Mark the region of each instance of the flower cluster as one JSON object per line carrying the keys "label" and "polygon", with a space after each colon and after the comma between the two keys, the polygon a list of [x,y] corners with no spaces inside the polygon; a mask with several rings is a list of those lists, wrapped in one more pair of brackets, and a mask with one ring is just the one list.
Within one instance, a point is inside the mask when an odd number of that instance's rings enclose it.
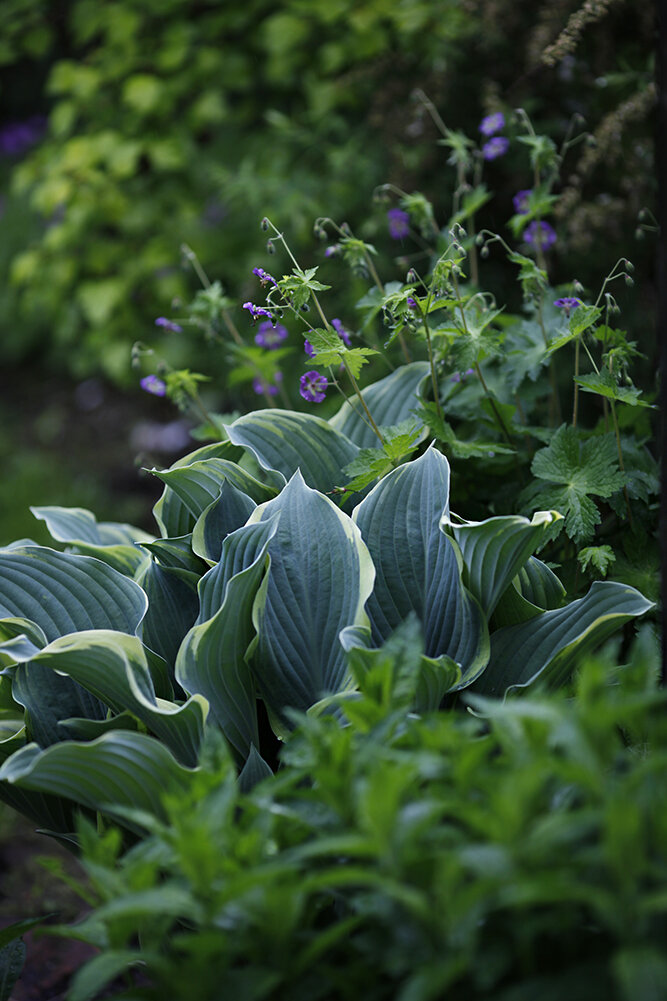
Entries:
{"label": "flower cluster", "polygon": [[502,112],[495,112],[483,118],[479,126],[479,131],[486,137],[492,136],[501,131],[505,126],[505,119]]}
{"label": "flower cluster", "polygon": [[262,378],[258,377],[253,380],[253,390],[257,395],[267,394],[272,397],[278,394],[280,382],[282,384],[283,376],[282,372],[277,371],[274,376],[274,383],[271,383]]}
{"label": "flower cluster", "polygon": [[339,337],[347,347],[351,347],[351,341],[349,333],[344,328],[340,319],[334,318],[331,322]]}
{"label": "flower cluster", "polygon": [[479,126],[479,131],[486,137],[492,137],[482,147],[482,157],[489,161],[494,160],[504,155],[509,149],[509,141],[506,137],[495,134],[502,130],[505,126],[505,118],[502,112],[496,112],[484,117]]}
{"label": "flower cluster", "polygon": [[181,326],[165,317],[160,317],[156,318],[155,325],[175,333],[181,333],[183,328]]}
{"label": "flower cluster", "polygon": [[328,381],[326,377],[314,370],[310,370],[300,377],[300,395],[309,402],[322,402],[325,398]]}
{"label": "flower cluster", "polygon": [[458,372],[454,373],[451,377],[451,381],[456,383],[465,382],[467,377],[474,374],[474,368],[469,368],[464,372]]}
{"label": "flower cluster", "polygon": [[575,297],[563,297],[554,301],[553,305],[564,310],[568,313],[579,306],[583,305],[582,301]]}
{"label": "flower cluster", "polygon": [[532,194],[532,189],[522,189],[513,196],[513,204],[515,212],[522,215],[527,214],[529,210],[529,201]]}

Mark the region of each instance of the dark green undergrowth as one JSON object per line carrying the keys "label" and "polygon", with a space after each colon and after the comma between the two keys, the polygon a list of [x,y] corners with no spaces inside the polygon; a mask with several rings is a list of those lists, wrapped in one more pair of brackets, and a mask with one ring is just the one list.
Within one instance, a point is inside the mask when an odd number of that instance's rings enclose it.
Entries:
{"label": "dark green undergrowth", "polygon": [[127,978],[112,997],[206,1001],[228,998],[309,1001],[364,998],[368,1001],[441,999],[657,1001],[665,997],[667,909],[667,722],[665,693],[657,687],[657,652],[651,627],[642,627],[620,668],[618,643],[585,662],[570,690],[497,701],[468,696],[459,711],[416,716],[407,711],[414,625],[408,623],[385,647],[386,656],[368,674],[358,699],[345,703],[339,715],[301,716],[297,730],[283,749],[278,773],[242,792],[228,753],[212,738],[196,783],[186,795],[167,799],[167,822],[132,814],[150,833],[127,851],[117,827],[101,833],[87,822],[80,827],[83,862],[93,890],[91,915],[64,933],[96,944],[102,952],[75,977],[68,1001],[90,998],[124,972]]}

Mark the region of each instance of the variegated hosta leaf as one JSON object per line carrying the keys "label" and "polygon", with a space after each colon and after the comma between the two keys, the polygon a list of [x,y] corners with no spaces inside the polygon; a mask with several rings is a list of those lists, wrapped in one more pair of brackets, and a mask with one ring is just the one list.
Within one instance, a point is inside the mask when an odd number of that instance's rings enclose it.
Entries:
{"label": "variegated hosta leaf", "polygon": [[102,715],[74,711],[63,714],[61,718],[84,716],[94,719],[104,719],[107,705],[115,714],[129,710],[157,737],[165,743],[182,763],[193,768],[196,764],[208,708],[205,700],[196,694],[181,706],[156,698],[143,646],[137,638],[104,630],[97,630],[64,637],[50,644],[25,668],[28,672],[39,669],[43,677],[49,674],[60,682],[70,679],[105,706]]}
{"label": "variegated hosta leaf", "polygon": [[369,549],[377,574],[374,591],[367,605],[374,643],[381,646],[399,625],[414,611],[422,625],[426,657],[437,658],[444,654],[462,666],[462,676],[455,689],[471,683],[487,663],[489,647],[487,624],[477,601],[463,585],[455,544],[439,528],[443,512],[448,514],[449,466],[445,457],[431,446],[420,458],[397,468],[383,478],[354,510],[353,516]]}
{"label": "variegated hosta leaf", "polygon": [[258,504],[276,495],[276,490],[258,480],[236,463],[225,459],[211,458],[192,463],[188,466],[153,472],[159,479],[163,480],[182,502],[188,514],[186,533],[193,531],[197,521],[204,511],[217,499],[224,483],[228,481]]}
{"label": "variegated hosta leaf", "polygon": [[113,731],[91,742],[62,742],[43,750],[34,744],[29,744],[6,760],[0,769],[0,779],[22,789],[61,796],[74,803],[113,816],[114,807],[129,807],[144,811],[166,821],[167,817],[162,803],[165,794],[183,792],[191,785],[193,770],[183,767],[159,740],[143,734],[127,731]]}
{"label": "variegated hosta leaf", "polygon": [[12,680],[12,693],[14,700],[24,707],[26,727],[29,739],[44,747],[70,738],[69,732],[61,727],[61,720],[71,717],[84,717],[100,721],[106,716],[106,706],[97,698],[70,678],[57,675],[42,664],[32,661],[21,665],[15,669]]}
{"label": "variegated hosta leaf", "polygon": [[30,660],[33,655],[46,645],[47,640],[42,629],[35,623],[21,617],[9,617],[0,619],[0,667]]}
{"label": "variegated hosta leaf", "polygon": [[527,562],[502,595],[494,611],[492,624],[495,629],[518,624],[528,620],[543,611],[560,607],[566,593],[562,583],[549,567],[535,557],[531,557]]}
{"label": "variegated hosta leaf", "polygon": [[216,722],[234,751],[238,764],[245,762],[253,745],[259,744],[254,680],[245,659],[247,650],[255,633],[252,621],[252,609],[267,563],[267,548],[277,526],[273,521],[243,527],[228,536],[223,543],[220,562],[200,581],[199,590],[201,610],[198,622],[185,637],[176,659],[176,680],[187,693],[200,693],[208,700],[212,719]]}
{"label": "variegated hosta leaf", "polygon": [[356,525],[327,498],[306,485],[298,471],[276,499],[257,508],[249,520],[251,524],[277,516],[278,527],[268,546],[271,562],[266,584],[255,603],[254,620],[259,635],[252,662],[261,694],[270,710],[279,715],[285,707],[306,710],[323,696],[340,690],[346,681],[346,657],[338,637],[343,628],[367,622],[363,607],[372,590],[374,572],[367,548]]}
{"label": "variegated hosta leaf", "polygon": [[134,543],[151,541],[152,536],[138,528],[127,524],[111,522],[98,522],[91,512],[82,508],[68,508],[56,506],[30,507],[35,518],[44,521],[51,537],[56,541],[69,544],[85,555],[93,556],[108,564],[120,572],[132,577],[144,558],[142,552]]}
{"label": "variegated hosta leaf", "polygon": [[516,515],[494,517],[481,522],[465,522],[457,518],[443,517],[441,527],[449,529],[460,549],[465,566],[464,578],[468,589],[478,600],[487,619],[491,616],[498,601],[509,585],[544,539],[551,524],[562,517],[558,512],[536,512],[532,520]]}
{"label": "variegated hosta leaf", "polygon": [[[75,827],[72,804],[55,795],[51,795],[47,792],[36,792],[20,788],[5,781],[0,781],[0,800],[29,818],[40,827],[59,833],[69,833],[74,831]],[[7,738],[0,740],[0,763],[10,760],[26,746],[25,728],[21,728],[18,732]]]}
{"label": "variegated hosta leaf", "polygon": [[500,629],[491,636],[491,655],[488,667],[473,689],[477,693],[487,695],[501,695],[513,688],[523,688],[539,678],[551,686],[562,684],[582,657],[630,619],[644,614],[654,605],[630,586],[614,582],[594,582],[586,596],[558,609],[544,612],[520,624]]}
{"label": "variegated hosta leaf", "polygon": [[64,553],[41,547],[28,547],[0,552],[0,616],[27,618],[40,627],[48,641],[69,633],[92,628],[103,628],[134,634],[146,611],[147,601],[145,594],[135,582],[93,557]]}
{"label": "variegated hosta leaf", "polygon": [[[429,367],[427,362],[414,362],[401,366],[389,375],[362,390],[362,395],[377,426],[391,426],[396,425],[409,418],[418,405],[420,386],[428,376]],[[357,400],[352,402],[345,401],[339,410],[328,422],[331,427],[345,435],[355,444],[361,448],[372,448],[378,446],[378,439],[371,426],[360,415],[361,408]]]}
{"label": "variegated hosta leaf", "polygon": [[359,451],[358,446],[324,420],[313,415],[275,409],[267,409],[242,416],[226,429],[232,442],[250,450],[263,468],[278,471],[287,480],[299,469],[306,484],[325,494],[341,483],[342,468],[352,461]]}
{"label": "variegated hosta leaf", "polygon": [[[153,514],[163,537],[168,538],[183,536],[192,531],[195,519],[182,499],[174,492],[170,486],[166,485],[162,495],[153,508]],[[203,460],[211,458],[222,458],[234,463],[243,455],[242,450],[233,445],[227,440],[206,445],[179,459],[171,466],[170,470],[183,468]]]}
{"label": "variegated hosta leaf", "polygon": [[198,580],[207,571],[207,566],[192,550],[192,533],[183,536],[171,538],[158,539],[148,543],[143,543],[141,548],[152,554],[161,566],[178,572],[182,579],[190,580],[196,585]]}
{"label": "variegated hosta leaf", "polygon": [[138,580],[148,598],[148,609],[139,629],[143,643],[150,649],[162,657],[172,671],[174,666],[177,653],[184,636],[196,620],[199,610],[199,603],[196,588],[198,578],[194,577],[193,581],[182,579],[177,570],[163,567],[153,559]]}
{"label": "variegated hosta leaf", "polygon": [[219,496],[201,514],[193,530],[192,543],[193,550],[197,555],[211,564],[219,562],[223,540],[231,533],[245,524],[256,505],[255,501],[247,494],[238,489],[233,483],[226,481],[221,486]]}

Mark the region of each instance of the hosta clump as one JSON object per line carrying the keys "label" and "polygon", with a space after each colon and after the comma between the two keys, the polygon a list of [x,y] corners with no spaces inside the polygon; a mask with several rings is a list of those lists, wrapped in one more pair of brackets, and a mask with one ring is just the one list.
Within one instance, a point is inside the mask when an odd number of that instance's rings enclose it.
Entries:
{"label": "hosta clump", "polygon": [[[139,833],[149,816],[164,817],[163,793],[185,791],[191,784],[214,731],[223,734],[246,788],[267,772],[266,728],[257,712],[259,699],[276,734],[287,737],[295,710],[339,714],[342,701],[352,705],[382,663],[384,646],[406,621],[418,621],[423,649],[411,669],[406,706],[420,712],[437,709],[446,696],[466,689],[497,696],[540,679],[556,685],[568,676],[582,652],[652,606],[638,591],[622,584],[598,581],[582,599],[566,604],[560,580],[535,555],[559,514],[551,511],[468,522],[449,511],[449,462],[431,443],[421,442],[419,455],[356,493],[340,492],[341,470],[359,455],[368,428],[347,403],[330,422],[308,414],[274,410],[247,414],[227,426],[227,441],[203,447],[158,474],[166,486],[154,510],[161,535],[153,540],[129,526],[97,523],[87,511],[37,508],[54,538],[68,544],[67,553],[23,543],[0,552],[0,642],[3,739],[0,790],[4,798],[51,830],[66,835],[74,831],[72,808],[107,813]],[[399,425],[414,410],[426,365],[406,366],[365,390],[367,399],[389,427]]]}

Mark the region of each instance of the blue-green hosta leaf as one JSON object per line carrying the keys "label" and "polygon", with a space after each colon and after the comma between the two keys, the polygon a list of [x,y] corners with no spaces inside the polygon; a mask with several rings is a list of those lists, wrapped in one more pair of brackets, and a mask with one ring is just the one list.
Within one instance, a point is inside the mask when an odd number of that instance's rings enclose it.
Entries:
{"label": "blue-green hosta leaf", "polygon": [[134,634],[146,611],[147,601],[145,594],[136,583],[107,565],[92,557],[57,552],[43,547],[28,548],[0,552],[0,616],[27,618],[40,627],[48,641],[71,632],[94,628],[106,628]]}
{"label": "blue-green hosta leaf", "polygon": [[98,522],[91,512],[82,508],[68,508],[56,506],[30,507],[35,518],[44,521],[51,537],[56,541],[75,546],[83,554],[93,556],[108,564],[122,573],[133,576],[143,559],[142,551],[135,546],[135,542],[147,542],[153,539],[151,535],[131,525],[112,522]]}
{"label": "blue-green hosta leaf", "polygon": [[328,492],[341,483],[343,467],[352,461],[358,452],[358,446],[327,422],[313,415],[275,409],[268,409],[244,415],[227,428],[231,441],[250,450],[263,468],[278,471],[287,480],[299,469],[306,484],[323,493]]}
{"label": "blue-green hosta leaf", "polygon": [[62,720],[60,725],[68,735],[68,739],[91,741],[112,730],[139,730],[140,722],[137,717],[128,711],[126,711],[99,721],[80,717]]}
{"label": "blue-green hosta leaf", "polygon": [[[160,530],[161,535],[167,538],[183,536],[192,531],[195,520],[185,503],[173,489],[167,483],[162,495],[153,508],[153,513]],[[171,470],[183,468],[209,458],[221,458],[235,463],[242,455],[242,451],[227,441],[222,441],[206,445],[183,457],[175,462],[170,468]]]}
{"label": "blue-green hosta leaf", "polygon": [[262,757],[253,744],[250,749],[247,759],[239,775],[239,787],[242,793],[250,792],[258,783],[264,779],[273,775],[272,769]]}
{"label": "blue-green hosta leaf", "polygon": [[176,571],[184,579],[193,581],[196,587],[197,581],[207,569],[206,565],[192,550],[192,533],[179,537],[159,539],[152,542],[142,544],[142,548],[151,553],[162,567]]}
{"label": "blue-green hosta leaf", "polygon": [[479,604],[463,585],[457,547],[440,528],[441,517],[449,513],[449,466],[445,457],[431,447],[420,458],[389,473],[354,510],[353,517],[369,549],[377,574],[374,591],[367,605],[374,643],[380,646],[413,611],[422,624],[426,657],[437,658],[445,654],[462,667],[462,675],[457,687],[468,685],[483,668],[488,658],[488,629]]}
{"label": "blue-green hosta leaf", "polygon": [[70,678],[56,675],[44,665],[31,661],[16,667],[12,681],[12,694],[14,699],[25,708],[26,729],[30,739],[44,747],[70,738],[69,732],[61,727],[60,721],[70,717],[84,717],[100,721],[106,716],[106,706],[97,698]]}
{"label": "blue-green hosta leaf", "polygon": [[194,771],[181,765],[161,742],[150,736],[129,731],[112,731],[91,742],[63,742],[42,750],[35,744],[29,744],[6,760],[0,769],[0,779],[22,789],[51,794],[93,810],[98,810],[112,815],[115,806],[136,808],[152,814],[163,821],[167,820],[163,799],[165,793],[177,794],[189,789]]}
{"label": "blue-green hosta leaf", "polygon": [[558,577],[543,563],[535,557],[531,557],[499,599],[493,614],[492,624],[494,629],[520,624],[538,615],[545,610],[556,609],[562,605],[566,592]]}
{"label": "blue-green hosta leaf", "polygon": [[232,482],[226,481],[222,485],[218,498],[207,507],[197,521],[193,531],[192,544],[194,552],[200,557],[210,563],[215,563],[219,561],[224,538],[245,524],[256,505],[255,501],[246,493],[240,490]]}
{"label": "blue-green hosta leaf", "polygon": [[7,617],[0,620],[0,668],[9,664],[21,663],[27,661],[47,643],[43,630],[35,623],[23,617]]}
{"label": "blue-green hosta leaf", "polygon": [[614,582],[595,582],[585,596],[559,609],[544,612],[524,623],[500,629],[491,636],[491,656],[487,669],[473,688],[480,694],[501,696],[510,689],[525,687],[539,678],[555,687],[563,682],[583,656],[632,618],[645,614],[654,605],[632,587]]}
{"label": "blue-green hosta leaf", "polygon": [[140,628],[140,635],[144,644],[164,659],[172,670],[178,650],[183,638],[196,619],[199,611],[199,604],[196,588],[197,578],[192,582],[183,579],[173,570],[164,568],[153,559],[138,580],[148,598],[148,608]]}
{"label": "blue-green hosta leaf", "polygon": [[50,644],[27,666],[29,670],[38,668],[60,681],[69,679],[104,704],[104,713],[99,717],[87,712],[62,714],[61,719],[82,715],[97,719],[104,718],[107,706],[116,714],[129,710],[157,737],[167,745],[178,760],[191,768],[196,765],[208,707],[201,696],[195,695],[181,706],[156,698],[144,649],[138,638],[104,630],[92,630],[59,639]]}
{"label": "blue-green hosta leaf", "polygon": [[[57,796],[22,789],[0,780],[0,800],[30,819],[39,826],[53,832],[70,833],[76,828],[71,804]],[[15,733],[0,741],[0,763],[9,759],[26,745],[26,729],[22,727]]]}
{"label": "blue-green hosta leaf", "polygon": [[220,728],[234,751],[239,765],[246,761],[253,745],[259,744],[255,688],[254,680],[245,658],[249,646],[255,634],[252,618],[252,609],[267,563],[267,547],[278,525],[269,521],[241,528],[227,536],[223,544],[220,562],[201,580],[199,587],[201,610],[199,620],[187,634],[178,652],[176,663],[176,680],[186,692],[202,694],[208,701],[212,718]]}
{"label": "blue-green hosta leaf", "polygon": [[[420,402],[420,387],[428,375],[429,367],[427,362],[414,362],[402,366],[387,376],[362,390],[362,395],[377,426],[391,426],[396,425],[409,418]],[[329,421],[330,426],[344,435],[361,448],[370,448],[377,447],[379,443],[376,434],[366,421],[360,415],[361,408],[358,402],[351,404],[346,400],[340,409]]]}
{"label": "blue-green hosta leaf", "polygon": [[479,602],[487,619],[491,616],[502,594],[543,540],[549,526],[562,516],[554,511],[542,511],[535,514],[532,520],[516,515],[494,517],[481,522],[464,522],[457,518],[453,520],[443,516],[442,527],[450,530],[460,549],[466,569],[464,575],[466,586]]}
{"label": "blue-green hosta leaf", "polygon": [[268,546],[271,562],[266,584],[255,605],[253,616],[258,635],[252,662],[260,692],[270,709],[278,714],[287,706],[304,711],[325,695],[339,691],[346,682],[346,657],[338,636],[344,628],[365,622],[364,605],[372,590],[374,570],[367,548],[356,525],[327,498],[306,485],[298,471],[277,498],[254,511],[249,523],[253,524],[277,515],[278,527]]}

